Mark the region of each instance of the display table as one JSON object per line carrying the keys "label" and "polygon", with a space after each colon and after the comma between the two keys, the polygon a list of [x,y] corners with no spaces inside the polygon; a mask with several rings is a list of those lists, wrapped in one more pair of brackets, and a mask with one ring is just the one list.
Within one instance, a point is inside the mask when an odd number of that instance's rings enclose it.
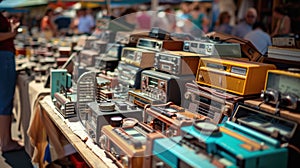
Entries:
{"label": "display table", "polygon": [[[85,129],[80,122],[73,119],[64,119],[60,113],[56,110],[51,100],[51,96],[47,96],[39,102],[40,107],[40,111],[36,111],[36,114],[33,120],[34,120],[29,130],[28,130],[31,137],[31,142],[35,145],[35,149],[43,151],[43,147],[39,146],[45,139],[40,137],[40,134],[36,134],[36,132],[41,132],[46,134],[50,141],[52,141],[54,147],[59,156],[64,155],[61,153],[66,153],[65,149],[61,146],[63,145],[59,142],[61,138],[60,133],[65,137],[68,141],[82,157],[90,167],[117,167],[111,159],[107,158],[104,151],[100,147],[93,143],[92,138],[89,137],[85,131]],[[37,148],[42,147],[39,149]]]}

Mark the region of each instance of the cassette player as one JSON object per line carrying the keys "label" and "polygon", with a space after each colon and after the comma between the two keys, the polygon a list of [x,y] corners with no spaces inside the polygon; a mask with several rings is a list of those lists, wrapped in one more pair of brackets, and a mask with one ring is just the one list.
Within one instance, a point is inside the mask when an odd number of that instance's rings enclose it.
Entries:
{"label": "cassette player", "polygon": [[183,49],[184,51],[197,53],[209,56],[229,57],[233,57],[240,58],[242,57],[241,52],[240,44],[236,43],[231,43],[221,42],[210,40],[202,40],[200,41],[184,41],[184,45]]}
{"label": "cassette player", "polygon": [[203,55],[189,52],[181,51],[166,51],[164,52],[159,52],[155,54],[155,59],[154,68],[174,75],[196,75],[198,67],[200,57],[205,56]]}
{"label": "cassette player", "polygon": [[149,105],[149,104],[144,107],[143,118],[143,122],[147,124],[157,131],[159,131],[168,137],[171,137],[180,135],[180,128],[184,126],[192,125],[195,119],[196,120],[200,120],[200,119],[204,120],[206,117],[202,116],[202,115],[190,112],[185,110],[185,109],[170,102],[166,103],[168,104]]}
{"label": "cassette player", "polygon": [[267,70],[272,70],[277,68],[274,65],[270,64],[259,63],[247,61],[225,59],[207,58],[201,58],[196,78],[196,83],[219,89],[225,91],[240,95],[252,95],[259,94],[264,87],[265,80],[266,78]]}
{"label": "cassette player", "polygon": [[193,80],[194,80],[194,75],[188,75],[179,77],[174,75],[171,75],[164,73],[152,70],[146,70],[142,72],[141,85],[141,92],[146,95],[146,96],[157,100],[163,102],[161,103],[166,103],[170,101],[176,104],[176,105],[180,105],[181,103],[181,96],[184,92],[184,84]]}
{"label": "cassette player", "polygon": [[182,51],[183,47],[183,41],[165,40],[160,40],[153,38],[139,38],[138,42],[137,43],[136,47],[150,50],[154,51],[158,51],[159,52],[165,50],[178,51]]}
{"label": "cassette player", "polygon": [[263,98],[264,102],[278,106],[289,110],[292,112],[300,113],[300,73],[286,71],[280,70],[268,70],[267,74],[264,91],[262,91],[261,97]]}
{"label": "cassette player", "polygon": [[122,55],[121,60],[126,63],[142,68],[146,68],[153,67],[154,62],[155,52],[138,48],[130,47],[124,47],[122,53]]}
{"label": "cassette player", "polygon": [[67,98],[64,94],[57,92],[54,95],[54,97],[53,102],[57,111],[65,118],[67,118],[76,117],[77,115],[75,108],[76,104],[76,95],[68,95]]}
{"label": "cassette player", "polygon": [[103,126],[101,131],[102,135],[100,139],[100,145],[106,152],[107,156],[115,162],[118,167],[130,168],[141,167],[151,167],[151,158],[152,156],[151,151],[154,138],[155,139],[164,137],[162,134],[154,130],[145,124],[140,122],[138,122],[132,125],[120,127],[112,127],[111,125],[107,125]]}
{"label": "cassette player", "polygon": [[147,96],[139,90],[129,90],[128,93],[128,101],[133,103],[139,107],[144,109],[145,105],[149,104],[153,105],[154,104],[159,104],[164,103],[158,100],[154,99],[153,99]]}
{"label": "cassette player", "polygon": [[120,100],[114,100],[110,102],[99,102],[101,103],[93,102],[87,104],[87,105],[89,109],[87,121],[86,120],[85,126],[88,133],[95,143],[99,144],[99,140],[101,131],[101,128],[105,125],[114,125],[115,120],[121,120],[125,118],[134,118],[138,120],[138,121],[142,121],[143,110],[142,110],[132,103],[126,101]]}
{"label": "cassette player", "polygon": [[182,106],[188,110],[189,111],[200,114],[207,117],[211,119],[211,121],[217,124],[222,122],[230,118],[234,109],[236,103],[244,100],[244,97],[242,97],[234,95],[228,95],[228,93],[220,93],[217,91],[211,88],[203,86],[201,86],[195,83],[190,83],[190,82],[185,84],[186,89],[184,95],[184,102]]}

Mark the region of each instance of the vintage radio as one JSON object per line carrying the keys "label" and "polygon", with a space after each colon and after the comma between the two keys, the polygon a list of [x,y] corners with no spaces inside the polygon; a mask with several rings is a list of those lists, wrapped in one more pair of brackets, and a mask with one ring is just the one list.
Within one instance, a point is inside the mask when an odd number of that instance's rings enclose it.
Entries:
{"label": "vintage radio", "polygon": [[72,84],[71,75],[67,73],[67,69],[51,69],[50,72],[50,80],[51,96],[52,100],[54,98],[54,94],[57,92],[59,92],[63,89],[67,89],[71,88]]}
{"label": "vintage radio", "polygon": [[100,56],[95,58],[95,68],[101,71],[113,71],[117,68],[119,61],[117,58],[107,57],[102,54]]}
{"label": "vintage radio", "polygon": [[244,98],[239,96],[233,95],[231,95],[227,93],[221,93],[211,88],[203,86],[199,86],[198,84],[189,82],[185,84],[186,89],[184,95],[184,102],[182,106],[188,110],[189,111],[196,113],[198,113],[209,118],[215,123],[217,124],[222,122],[230,118],[234,109],[236,103],[244,100]]}
{"label": "vintage radio", "polygon": [[240,44],[242,55],[242,56],[247,58],[251,61],[260,62],[262,61],[262,55],[258,50],[251,42],[252,41],[247,40],[234,36],[217,32],[211,32],[205,35],[210,39],[214,39],[217,41],[233,43],[237,43]]}
{"label": "vintage radio", "polygon": [[154,129],[159,131],[168,137],[171,137],[180,135],[180,128],[184,126],[192,125],[195,119],[196,120],[204,119],[207,117],[202,116],[202,115],[190,112],[185,110],[185,109],[170,102],[169,102],[165,104],[153,105],[149,105],[149,104],[144,107],[143,118],[143,122],[147,124],[153,128]]}
{"label": "vintage radio", "polygon": [[294,112],[300,113],[300,73],[278,70],[269,70],[267,73],[266,81],[264,91],[263,90],[261,96],[264,100],[264,102],[276,105],[280,107],[288,109]]}
{"label": "vintage radio", "polygon": [[67,98],[64,94],[57,92],[54,95],[54,97],[53,102],[57,111],[65,118],[67,118],[76,117],[77,115],[75,108],[76,104],[76,95],[67,95]]}
{"label": "vintage radio", "polygon": [[122,55],[121,60],[126,63],[142,68],[146,68],[153,67],[154,62],[155,52],[138,48],[128,47],[124,47],[122,53]]}
{"label": "vintage radio", "polygon": [[141,83],[141,73],[142,73],[144,69],[128,64],[122,61],[120,61],[117,68],[118,76],[118,80],[120,85],[121,84],[125,86],[127,86],[131,88],[140,89]]}
{"label": "vintage radio", "polygon": [[247,61],[240,61],[227,59],[205,58],[201,58],[196,78],[197,83],[209,86],[226,91],[234,93],[240,95],[252,95],[260,93],[264,86],[267,70],[271,70],[276,68],[274,65],[270,64],[259,63]]}
{"label": "vintage radio", "polygon": [[149,37],[149,32],[147,31],[141,32],[143,31],[137,32],[139,31],[135,32],[130,32],[118,31],[116,34],[115,42],[123,44],[129,47],[129,46],[131,47],[135,47],[137,43],[139,38],[142,38]]}
{"label": "vintage radio", "polygon": [[159,52],[155,54],[155,59],[154,68],[174,75],[196,75],[198,67],[200,57],[205,55],[202,55],[189,52],[179,51],[167,51],[163,52]]}
{"label": "vintage radio", "polygon": [[152,152],[153,156],[152,157],[152,167],[157,167],[170,168],[168,167],[187,168],[199,167],[207,168],[226,167],[235,168],[237,167],[233,162],[225,157],[221,156],[215,154],[215,155],[210,154],[205,151],[206,148],[202,149],[202,146],[205,146],[206,144],[200,141],[196,137],[189,135],[184,136],[179,136],[175,137],[167,138],[156,139],[154,142]]}
{"label": "vintage radio", "polygon": [[92,46],[91,50],[97,51],[99,53],[105,53],[108,45],[110,45],[105,41],[101,40],[97,40],[92,43]]}
{"label": "vintage radio", "polygon": [[141,167],[151,167],[151,157],[153,140],[155,139],[164,137],[162,134],[152,129],[144,123],[138,122],[133,125],[126,126],[120,127],[112,127],[111,125],[107,125],[102,127],[102,135],[100,139],[100,143],[102,148],[106,151],[108,156],[114,161],[115,161],[118,167],[130,168]]}
{"label": "vintage radio", "polygon": [[137,43],[137,47],[140,48],[146,49],[154,51],[158,51],[159,52],[165,50],[178,51],[182,51],[183,45],[183,41],[164,40],[160,40],[152,38],[139,38],[138,42]]}
{"label": "vintage radio", "polygon": [[193,80],[194,80],[194,75],[188,75],[179,77],[174,75],[171,75],[164,73],[152,70],[146,70],[142,72],[141,85],[141,92],[146,95],[146,96],[157,100],[163,102],[161,103],[166,103],[170,101],[178,105],[182,104],[181,103],[181,96],[183,95],[184,91],[184,84]]}
{"label": "vintage radio", "polygon": [[85,67],[76,62],[74,62],[73,68],[72,77],[75,83],[77,83],[77,81],[82,74],[88,71],[89,70]]}
{"label": "vintage radio", "polygon": [[240,44],[234,43],[229,43],[216,41],[210,40],[203,40],[199,41],[184,41],[183,51],[184,49],[184,51],[197,53],[209,56],[229,57],[234,57],[241,58],[241,51]]}
{"label": "vintage radio", "polygon": [[70,46],[69,47],[65,46],[63,46],[65,47],[61,46],[59,47],[58,48],[58,52],[59,50],[60,57],[69,57],[71,54],[72,50]]}
{"label": "vintage radio", "polygon": [[143,110],[139,108],[135,105],[132,103],[126,101],[120,100],[114,100],[110,102],[99,102],[101,103],[93,102],[87,104],[87,105],[89,109],[87,121],[86,120],[85,126],[88,133],[93,139],[95,143],[99,144],[99,140],[101,131],[101,129],[104,125],[113,124],[114,121],[119,118],[123,119],[126,118],[135,118],[139,121],[142,121]]}
{"label": "vintage radio", "polygon": [[[233,121],[227,121],[223,124],[217,125],[213,123],[205,121],[197,121],[191,126],[181,127],[182,137],[169,138],[175,142],[178,142],[176,146],[171,148],[167,145],[162,145],[170,142],[162,139],[154,140],[153,149],[153,155],[165,164],[171,167],[175,167],[178,165],[189,165],[189,167],[195,167],[192,165],[197,165],[195,159],[192,159],[193,155],[202,156],[204,155],[209,157],[208,161],[218,167],[266,167],[287,167],[288,161],[288,150],[285,146],[286,140],[292,137],[297,127],[296,123],[271,115],[262,112],[254,108],[250,108],[241,104],[236,108]],[[184,148],[188,148],[190,152],[185,154],[183,151],[188,151]]]}
{"label": "vintage radio", "polygon": [[100,40],[95,36],[88,36],[90,37],[86,38],[83,49],[88,50],[93,48],[93,45],[95,41]]}
{"label": "vintage radio", "polygon": [[98,51],[91,50],[87,50],[85,49],[81,51],[78,55],[78,61],[80,64],[81,65],[85,67],[89,67],[93,66],[91,67],[95,66],[95,58],[100,56]]}
{"label": "vintage radio", "polygon": [[147,96],[139,90],[129,90],[128,93],[128,101],[133,103],[141,108],[142,108],[146,107],[144,106],[148,104],[154,105],[152,104],[159,104],[164,103],[160,101],[149,97]]}
{"label": "vintage radio", "polygon": [[110,81],[110,88],[115,88],[118,84],[118,76],[115,72],[107,71],[106,70],[106,74],[102,73],[99,73],[98,76],[102,78],[106,79]]}
{"label": "vintage radio", "polygon": [[284,47],[299,48],[300,47],[299,44],[300,40],[299,39],[299,35],[295,34],[297,35],[291,35],[277,36],[273,36],[272,39],[272,45],[275,46],[280,47]]}
{"label": "vintage radio", "polygon": [[102,101],[104,101],[108,99],[112,99],[112,92],[108,90],[112,90],[110,88],[110,81],[104,78],[97,76],[96,77],[96,83],[97,81],[96,88],[96,100],[99,104]]}

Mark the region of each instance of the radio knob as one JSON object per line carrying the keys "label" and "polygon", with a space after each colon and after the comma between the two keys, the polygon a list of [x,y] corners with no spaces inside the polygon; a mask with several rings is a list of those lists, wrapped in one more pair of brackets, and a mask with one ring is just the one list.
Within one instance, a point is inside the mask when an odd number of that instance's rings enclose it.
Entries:
{"label": "radio knob", "polygon": [[128,167],[129,165],[129,160],[127,156],[126,155],[122,157],[121,160],[122,164],[124,167]]}
{"label": "radio knob", "polygon": [[162,89],[165,85],[165,82],[160,82],[160,86]]}
{"label": "radio knob", "polygon": [[160,162],[155,163],[155,168],[164,168],[164,162],[160,161]]}
{"label": "radio knob", "polygon": [[106,147],[107,141],[108,139],[106,135],[102,135],[99,139],[99,143],[101,148],[103,149],[107,149],[107,145]]}
{"label": "radio knob", "polygon": [[229,105],[225,105],[222,110],[222,113],[226,116],[230,117],[231,115],[232,110],[231,109]]}

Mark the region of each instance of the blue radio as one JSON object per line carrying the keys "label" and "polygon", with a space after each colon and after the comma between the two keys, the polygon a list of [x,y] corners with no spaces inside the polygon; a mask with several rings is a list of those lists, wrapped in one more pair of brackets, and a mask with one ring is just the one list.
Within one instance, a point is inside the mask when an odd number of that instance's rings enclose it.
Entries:
{"label": "blue radio", "polygon": [[236,109],[235,113],[232,120],[219,125],[206,121],[197,121],[191,126],[181,127],[182,136],[165,139],[158,139],[154,141],[152,152],[154,156],[152,162],[153,165],[163,165],[163,167],[246,167],[280,167],[280,168],[288,166],[288,149],[284,146],[293,136],[296,130],[297,124],[291,121],[283,119],[279,117],[265,113],[257,109],[241,104],[239,104]]}

